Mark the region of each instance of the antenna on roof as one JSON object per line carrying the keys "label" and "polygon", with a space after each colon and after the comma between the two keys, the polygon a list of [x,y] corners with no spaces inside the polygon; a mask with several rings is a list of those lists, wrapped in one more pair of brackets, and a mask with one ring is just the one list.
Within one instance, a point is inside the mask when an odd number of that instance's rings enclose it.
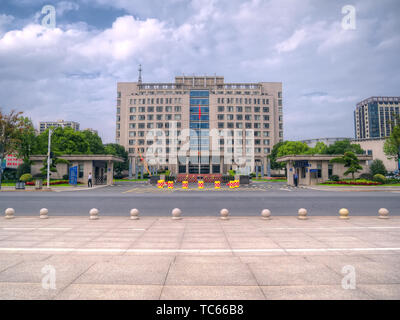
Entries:
{"label": "antenna on roof", "polygon": [[142,67],[140,63],[139,67],[138,71],[139,71],[138,83],[140,83],[141,85],[142,81],[142,73],[141,75],[142,71]]}

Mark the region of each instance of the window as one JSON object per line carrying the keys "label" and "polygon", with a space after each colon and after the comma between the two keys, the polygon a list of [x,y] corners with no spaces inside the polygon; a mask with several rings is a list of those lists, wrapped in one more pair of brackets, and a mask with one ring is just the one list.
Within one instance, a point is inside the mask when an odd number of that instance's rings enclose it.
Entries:
{"label": "window", "polygon": [[246,123],[245,126],[246,129],[252,128],[252,123]]}
{"label": "window", "polygon": [[156,115],[156,120],[162,120],[163,119],[163,115]]}
{"label": "window", "polygon": [[130,109],[130,113],[135,113],[136,111],[136,107],[130,107],[129,111]]}
{"label": "window", "polygon": [[130,121],[135,121],[136,119],[136,115],[130,115],[130,118],[129,116]]}
{"label": "window", "polygon": [[218,128],[224,128],[224,123],[220,122],[218,124]]}
{"label": "window", "polygon": [[247,113],[251,113],[251,107],[245,107],[245,112]]}
{"label": "window", "polygon": [[145,115],[139,115],[138,118],[138,120],[143,120],[141,121],[145,120]]}
{"label": "window", "polygon": [[181,120],[181,115],[179,114],[175,114],[174,116],[174,120]]}
{"label": "window", "polygon": [[264,123],[263,126],[264,129],[269,129],[269,123]]}
{"label": "window", "polygon": [[129,133],[129,137],[135,137],[136,136],[136,132],[134,131],[130,131]]}
{"label": "window", "polygon": [[263,118],[264,121],[269,121],[269,115],[264,115]]}
{"label": "window", "polygon": [[243,124],[241,123],[236,123],[236,128],[241,129],[243,128]]}
{"label": "window", "polygon": [[118,106],[117,110],[117,114],[120,114],[120,108]]}
{"label": "window", "polygon": [[236,112],[243,112],[243,107],[238,106],[237,108],[236,106]]}
{"label": "window", "polygon": [[243,115],[236,115],[236,120],[243,120]]}
{"label": "window", "polygon": [[154,120],[154,115],[148,115],[147,118],[147,120],[151,121]]}
{"label": "window", "polygon": [[176,111],[174,112],[181,112],[181,106],[175,106],[174,110]]}
{"label": "window", "polygon": [[232,106],[228,106],[227,108],[227,112],[233,112],[234,110],[234,108]]}
{"label": "window", "polygon": [[139,112],[146,112],[145,109],[145,107],[139,107],[138,111],[139,109]]}
{"label": "window", "polygon": [[218,114],[217,119],[220,120],[224,120],[224,115],[222,114]]}
{"label": "window", "polygon": [[136,128],[136,124],[134,123],[130,123],[129,126],[130,129],[132,129]]}
{"label": "window", "polygon": [[245,115],[245,120],[250,121],[252,120],[252,116],[250,115]]}
{"label": "window", "polygon": [[166,112],[172,112],[172,107],[170,106],[166,106],[165,109]]}
{"label": "window", "polygon": [[260,107],[254,107],[254,112],[258,112],[256,113],[260,112]]}
{"label": "window", "polygon": [[228,123],[227,124],[227,128],[234,128],[234,124],[230,122]]}
{"label": "window", "polygon": [[[224,106],[218,106],[218,112],[224,112]],[[218,99],[219,99],[219,98],[218,97]]]}
{"label": "window", "polygon": [[145,128],[145,124],[143,123],[139,123],[138,126],[138,128],[142,129]]}
{"label": "window", "polygon": [[263,112],[268,113],[269,111],[269,107],[263,107]]}
{"label": "window", "polygon": [[154,107],[147,107],[147,112],[154,112]]}
{"label": "window", "polygon": [[162,106],[158,106],[157,108],[156,106],[156,111],[159,112],[163,112],[163,107]]}
{"label": "window", "polygon": [[232,114],[228,114],[227,116],[227,120],[233,120],[234,118],[234,116]]}

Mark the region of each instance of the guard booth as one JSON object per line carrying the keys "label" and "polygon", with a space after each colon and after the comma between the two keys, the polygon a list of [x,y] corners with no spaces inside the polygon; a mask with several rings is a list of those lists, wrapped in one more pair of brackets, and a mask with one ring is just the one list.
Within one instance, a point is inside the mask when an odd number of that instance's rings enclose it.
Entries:
{"label": "guard booth", "polygon": [[[64,176],[69,174],[69,167],[78,166],[78,181],[87,184],[89,174],[91,173],[93,177],[93,185],[113,185],[114,169],[114,162],[124,162],[123,158],[118,157],[111,155],[62,155],[57,158],[68,160],[68,164],[62,163],[56,165],[57,172],[51,172],[51,179],[63,179]],[[33,175],[40,174],[40,170],[43,166],[43,160],[47,158],[47,156],[41,155],[35,155],[30,157],[31,163],[31,174]]]}
{"label": "guard booth", "polygon": [[[294,185],[294,174],[297,173],[298,177],[298,185],[314,185],[329,180],[332,175],[336,175],[340,178],[345,178],[344,173],[347,169],[342,163],[330,163],[331,159],[342,156],[340,155],[290,155],[281,157],[276,160],[278,162],[286,162],[287,178],[287,185]],[[359,173],[355,175],[356,179],[360,174],[369,172],[368,161],[373,159],[371,155],[357,155],[359,162],[363,169],[359,171]]]}

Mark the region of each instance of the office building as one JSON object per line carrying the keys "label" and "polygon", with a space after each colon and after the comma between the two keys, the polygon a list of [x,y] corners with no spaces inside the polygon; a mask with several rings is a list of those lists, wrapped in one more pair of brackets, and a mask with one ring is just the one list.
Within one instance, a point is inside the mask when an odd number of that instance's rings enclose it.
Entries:
{"label": "office building", "polygon": [[55,121],[41,121],[39,124],[39,134],[45,132],[48,128],[55,127],[55,128],[60,127],[64,128],[69,127],[73,128],[75,131],[79,131],[80,128],[80,124],[78,122],[70,121],[59,120]]}

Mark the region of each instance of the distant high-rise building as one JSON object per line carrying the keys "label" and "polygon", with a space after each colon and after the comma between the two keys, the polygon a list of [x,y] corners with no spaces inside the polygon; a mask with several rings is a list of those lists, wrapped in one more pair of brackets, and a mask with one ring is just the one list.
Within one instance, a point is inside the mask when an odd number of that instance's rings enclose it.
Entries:
{"label": "distant high-rise building", "polygon": [[[210,155],[203,156],[211,150],[214,143],[211,137],[211,131],[236,137],[235,142],[242,143],[245,150],[254,152],[254,161],[259,170],[267,171],[267,157],[276,143],[283,140],[282,82],[232,83],[225,83],[223,76],[177,76],[174,83],[150,83],[142,82],[141,71],[140,67],[138,82],[122,82],[117,84],[116,129],[116,142],[125,147],[133,163],[140,164],[141,160],[149,150],[153,151],[159,147],[146,139],[153,129],[163,130],[167,136],[171,120],[176,123],[178,136],[185,129],[190,129],[190,150],[195,152],[195,156],[187,156],[186,161],[166,165],[172,174],[220,174],[225,173],[233,167],[222,160],[216,160]],[[248,149],[246,140],[247,134],[246,130],[254,130],[254,140]],[[218,140],[218,150],[224,151],[227,144],[222,138]],[[166,136],[166,150],[167,158],[170,151],[171,137]],[[229,146],[230,153],[235,146]],[[181,144],[177,147],[181,151]]]}
{"label": "distant high-rise building", "polygon": [[39,124],[39,133],[41,133],[45,132],[48,128],[55,127],[61,127],[63,128],[70,127],[76,131],[79,131],[80,127],[80,125],[78,122],[70,121],[58,120],[56,121],[41,121]]}
{"label": "distant high-rise building", "polygon": [[395,123],[395,115],[400,116],[400,97],[371,97],[358,103],[354,112],[355,139],[365,139],[387,137],[391,135],[392,127]]}

